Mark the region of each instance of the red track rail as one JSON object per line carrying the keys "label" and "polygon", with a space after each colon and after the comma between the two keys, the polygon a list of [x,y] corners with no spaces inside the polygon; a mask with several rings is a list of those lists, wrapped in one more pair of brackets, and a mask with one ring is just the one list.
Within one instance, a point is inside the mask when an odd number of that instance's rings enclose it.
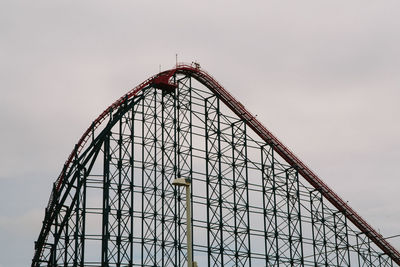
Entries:
{"label": "red track rail", "polygon": [[92,135],[95,129],[117,108],[127,100],[135,96],[145,87],[156,83],[168,81],[170,77],[176,73],[188,75],[193,77],[204,85],[214,93],[237,115],[242,119],[247,122],[248,126],[254,130],[263,140],[274,147],[275,151],[293,167],[295,167],[304,178],[327,199],[334,206],[340,211],[363,233],[367,236],[395,262],[400,266],[400,253],[392,246],[343,200],[331,189],[295,155],[285,146],[269,131],[238,101],[215,80],[210,74],[196,66],[181,64],[170,70],[162,72],[148,79],[131,90],[127,94],[120,98],[105,110],[93,123],[85,132],[79,140],[75,148],[67,159],[62,172],[56,182],[58,191],[65,176],[64,175],[70,167],[73,158],[80,153]]}

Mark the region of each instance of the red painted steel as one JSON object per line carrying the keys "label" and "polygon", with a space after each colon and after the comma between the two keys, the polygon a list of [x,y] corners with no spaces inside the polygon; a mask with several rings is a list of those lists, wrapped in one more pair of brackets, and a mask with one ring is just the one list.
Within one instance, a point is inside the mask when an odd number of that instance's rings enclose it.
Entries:
{"label": "red painted steel", "polygon": [[232,111],[242,119],[247,122],[248,126],[254,130],[265,142],[274,147],[275,151],[293,167],[297,169],[300,174],[332,204],[340,211],[344,213],[346,217],[366,235],[395,262],[400,265],[400,253],[392,246],[358,214],[330,188],[295,155],[284,145],[269,131],[237,100],[227,91],[209,74],[200,68],[198,64],[194,66],[181,64],[170,70],[159,73],[148,79],[131,90],[125,95],[117,100],[102,113],[85,132],[79,140],[75,148],[67,159],[62,172],[56,182],[57,190],[59,190],[64,176],[70,165],[74,157],[79,154],[95,130],[112,112],[127,100],[135,96],[146,86],[153,85],[170,89],[176,85],[170,84],[171,88],[166,84],[172,76],[176,73],[184,74],[193,77],[204,85],[220,98]]}

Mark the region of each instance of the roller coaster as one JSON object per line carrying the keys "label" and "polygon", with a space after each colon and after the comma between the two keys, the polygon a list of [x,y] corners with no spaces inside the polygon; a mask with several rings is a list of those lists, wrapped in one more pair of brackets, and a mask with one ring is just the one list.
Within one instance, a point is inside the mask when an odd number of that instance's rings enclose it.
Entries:
{"label": "roller coaster", "polygon": [[[188,250],[199,266],[400,266],[400,253],[345,202],[208,73],[196,64],[177,64],[174,68],[156,74],[129,91],[110,106],[88,127],[67,159],[59,176],[53,185],[43,222],[35,247],[32,266],[184,266],[188,264]],[[189,199],[182,188],[171,183],[177,178],[184,178],[190,185],[190,221],[192,226],[188,231],[187,207],[184,202]],[[189,231],[193,239],[192,245],[185,240]]]}

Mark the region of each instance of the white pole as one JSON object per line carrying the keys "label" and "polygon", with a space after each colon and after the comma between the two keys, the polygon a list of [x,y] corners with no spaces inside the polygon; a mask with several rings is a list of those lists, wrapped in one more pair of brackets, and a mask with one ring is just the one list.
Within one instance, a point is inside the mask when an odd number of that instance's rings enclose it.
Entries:
{"label": "white pole", "polygon": [[186,186],[186,197],[187,225],[187,246],[188,246],[187,250],[188,256],[188,262],[187,266],[189,267],[193,267],[192,254],[192,238],[191,219],[191,207],[190,190],[191,192],[190,184]]}
{"label": "white pole", "polygon": [[192,239],[191,210],[191,181],[189,181],[183,178],[176,178],[172,183],[172,185],[179,186],[185,186],[186,188],[186,212],[187,226],[186,230],[187,234],[187,266],[190,267],[197,267],[197,263],[193,262],[192,253],[192,246],[193,248]]}

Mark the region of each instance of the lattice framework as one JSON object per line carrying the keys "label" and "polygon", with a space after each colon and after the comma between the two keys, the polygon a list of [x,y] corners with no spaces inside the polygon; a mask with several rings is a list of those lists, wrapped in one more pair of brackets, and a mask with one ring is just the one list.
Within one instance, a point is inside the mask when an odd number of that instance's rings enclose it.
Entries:
{"label": "lattice framework", "polygon": [[38,240],[32,266],[184,266],[187,260],[186,227],[186,214],[183,190],[172,186],[172,179],[183,177],[192,180],[193,236],[193,257],[202,266],[394,266],[392,259],[378,248],[371,240],[347,219],[346,214],[326,201],[320,190],[313,187],[300,175],[296,166],[292,166],[276,153],[274,145],[268,144],[247,127],[247,121],[233,113],[215,94],[189,75],[175,74],[171,78],[177,89],[161,89],[151,84],[146,86],[132,98],[127,98],[122,105],[110,112],[109,120],[94,132],[92,138],[83,152],[74,156],[71,167],[65,170],[65,175],[60,184],[55,183],[45,217],[43,228]]}

